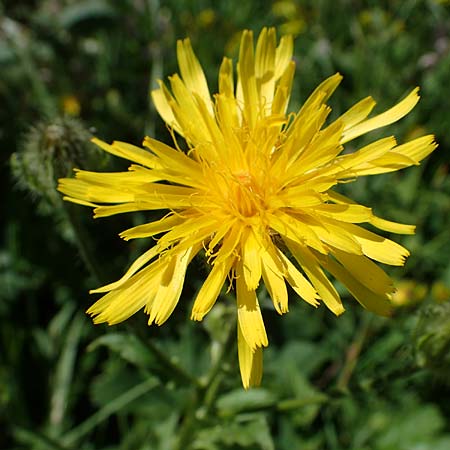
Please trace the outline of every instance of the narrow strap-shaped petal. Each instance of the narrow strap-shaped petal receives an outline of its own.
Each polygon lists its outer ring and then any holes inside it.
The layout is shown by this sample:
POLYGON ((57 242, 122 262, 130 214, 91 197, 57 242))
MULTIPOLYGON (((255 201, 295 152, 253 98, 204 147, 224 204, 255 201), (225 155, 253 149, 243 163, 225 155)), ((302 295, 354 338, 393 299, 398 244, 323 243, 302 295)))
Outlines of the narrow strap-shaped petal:
POLYGON ((433 135, 427 135, 401 145, 397 146, 389 153, 376 159, 374 159, 353 169, 355 175, 358 176, 373 175, 395 171, 415 165, 419 165, 420 161, 436 149, 437 145, 433 135))
POLYGON ((325 258, 322 262, 323 266, 345 286, 356 300, 365 308, 374 313, 383 316, 391 316, 392 308, 389 295, 385 294, 377 294, 370 290, 362 283, 354 277, 354 273, 349 271, 330 258, 325 258))
POLYGON ((109 292, 101 298, 88 309, 87 313, 94 316, 94 323, 101 323, 106 322, 111 325, 122 322, 145 306, 157 291, 161 274, 162 260, 155 260, 154 262, 127 280, 118 288, 109 292))
POLYGON ((313 229, 302 221, 295 218, 290 215, 280 211, 278 211, 276 215, 270 215, 270 219, 269 221, 271 228, 281 235, 298 243, 303 245, 305 244, 317 250, 322 253, 326 254, 327 251, 323 244, 313 229))
POLYGON ((258 95, 255 72, 255 65, 253 45, 253 34, 250 30, 245 30, 242 35, 241 42, 238 66, 238 85, 242 91, 244 103, 244 116, 249 127, 253 130, 259 111, 260 101, 258 95))
POLYGON ((200 96, 211 114, 213 114, 213 111, 211 99, 207 81, 202 68, 193 50, 189 38, 177 41, 177 55, 180 71, 184 82, 190 91, 200 96))
POLYGON ((259 347, 267 346, 268 342, 265 328, 258 301, 254 290, 249 289, 246 283, 243 272, 242 262, 238 262, 236 270, 236 293, 238 313, 238 321, 245 340, 253 352, 259 347))
POLYGON ((312 285, 285 255, 278 248, 277 252, 279 257, 283 262, 286 268, 284 275, 289 284, 299 296, 301 298, 305 301, 313 306, 318 307, 321 303, 317 300, 321 299, 316 290, 312 285))
POLYGON ((416 87, 408 96, 394 106, 383 113, 362 122, 344 131, 341 142, 343 144, 352 140, 361 135, 371 131, 388 125, 397 121, 406 115, 412 110, 419 100, 419 96, 418 94, 419 88, 416 87))
POLYGON ((261 382, 263 370, 262 348, 257 348, 253 351, 248 345, 238 321, 237 331, 238 333, 237 341, 238 339, 238 355, 241 377, 244 389, 247 389, 251 387, 259 386, 261 382))
POLYGON ((348 110, 337 119, 344 123, 344 131, 356 125, 366 118, 370 113, 374 107, 376 103, 370 96, 363 99, 357 103, 348 110))
POLYGON ((171 214, 166 216, 159 220, 147 223, 130 228, 120 233, 119 236, 123 239, 127 241, 131 239, 151 237, 161 233, 167 231, 180 224, 184 222, 184 219, 180 216, 173 214, 171 214))
POLYGON ((274 96, 275 84, 275 63, 276 41, 276 34, 274 28, 263 28, 257 40, 255 56, 255 73, 259 92, 259 96, 263 104, 264 109, 267 115, 271 109, 272 101, 274 96))
POLYGON ((219 71, 219 94, 223 95, 229 98, 234 98, 234 87, 233 72, 233 68, 232 59, 224 57, 221 64, 219 71))
POLYGON ((391 294, 394 290, 393 282, 383 270, 376 264, 368 258, 363 255, 356 255, 336 250, 334 254, 338 261, 361 283, 369 289, 377 294, 383 295, 387 294, 391 294))
POLYGON ((154 322, 158 325, 162 325, 168 318, 173 311, 180 297, 183 287, 186 270, 188 265, 200 248, 200 246, 196 245, 181 252, 170 259, 166 268, 162 274, 160 283, 154 299, 153 299, 149 313, 149 324, 154 322))
POLYGON ((409 251, 397 243, 355 225, 341 222, 341 227, 353 235, 356 240, 360 243, 363 253, 370 258, 383 263, 396 266, 400 266, 404 265, 406 259, 409 255, 409 251))
POLYGON ((259 284, 262 272, 261 261, 261 244, 258 239, 259 237, 255 236, 255 231, 251 228, 247 228, 244 233, 243 240, 242 257, 243 269, 243 273, 245 280, 245 282, 249 290, 256 290, 259 284))
POLYGON ((277 312, 281 314, 288 312, 288 294, 283 274, 287 272, 282 260, 278 256, 273 244, 268 242, 265 245, 261 253, 262 271, 264 282, 277 312))
POLYGON ((305 247, 287 239, 284 239, 289 249, 304 271, 317 291, 327 307, 336 315, 342 314, 345 310, 342 304, 339 294, 323 272, 318 262, 312 253, 305 247))
POLYGON ((336 89, 342 80, 343 79, 342 74, 336 73, 323 81, 313 92, 308 98, 303 105, 299 112, 299 116, 313 103, 319 98, 321 103, 326 102, 336 89))
POLYGON ((192 309, 191 318, 192 320, 201 321, 206 314, 210 311, 214 304, 233 265, 235 258, 230 256, 222 263, 218 264, 214 264, 211 271, 206 279, 203 283, 197 295, 192 309))
POLYGON ((152 154, 145 150, 127 143, 115 141, 110 145, 96 138, 92 138, 91 141, 105 151, 114 155, 143 165, 150 168, 158 168, 159 166, 155 158, 152 154))
POLYGON ((276 48, 275 63, 275 70, 274 77, 277 81, 285 72, 287 67, 291 64, 293 55, 293 39, 291 35, 285 35, 281 37, 278 47, 276 48))
MULTIPOLYGON (((377 216, 372 213, 371 218, 367 221, 377 228, 386 231, 393 233, 400 234, 415 234, 415 226, 413 225, 399 223, 391 221, 381 218, 377 216)), ((330 190, 327 193, 328 198, 335 203, 340 204, 356 205, 357 203, 351 199, 339 193, 330 190)))
POLYGON ((184 136, 183 131, 175 116, 171 105, 174 100, 168 89, 164 83, 160 80, 158 80, 159 88, 151 91, 151 97, 154 105, 158 113, 166 124, 173 129, 182 136, 184 136))
POLYGON ((127 271, 120 279, 115 282, 109 284, 96 289, 90 290, 90 293, 99 293, 111 291, 119 288, 127 281, 140 269, 148 262, 160 253, 160 248, 157 244, 140 256, 135 260, 127 271))

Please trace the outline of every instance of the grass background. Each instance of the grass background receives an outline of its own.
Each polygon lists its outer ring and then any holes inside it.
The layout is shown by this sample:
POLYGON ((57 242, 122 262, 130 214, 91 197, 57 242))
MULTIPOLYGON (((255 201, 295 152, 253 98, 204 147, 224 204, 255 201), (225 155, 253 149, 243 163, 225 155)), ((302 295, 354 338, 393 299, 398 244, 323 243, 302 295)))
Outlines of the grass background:
POLYGON ((450 127, 450 1, 440 0, 367 1, 355 0, 281 1, 135 0, 49 0, 22 2, 4 0, 0 5, 0 184, 1 188, 0 311, 0 449, 73 450, 234 449, 329 450, 447 450, 450 446, 450 236, 449 227, 450 195, 449 165, 450 127), (396 311, 392 319, 377 318, 361 309, 352 299, 344 296, 347 312, 337 320, 323 307, 315 310, 291 297, 290 314, 280 318, 271 308, 265 292, 260 293, 271 346, 265 351, 265 370, 262 387, 246 392, 240 387, 234 338, 230 330, 235 319, 233 301, 225 295, 202 324, 188 321, 192 299, 208 271, 200 258, 191 265, 182 299, 173 316, 163 327, 147 327, 142 312, 118 327, 94 326, 83 312, 91 303, 87 290, 118 278, 146 243, 122 243, 117 233, 149 218, 144 213, 93 221, 89 209, 64 205, 54 190, 56 177, 69 175, 73 166, 94 170, 123 170, 126 162, 99 154, 88 141, 90 134, 139 144, 146 133, 168 142, 171 138, 150 102, 149 89, 176 70, 175 41, 189 35, 214 92, 222 54, 236 58, 241 30, 248 27, 258 33, 263 26, 276 26, 279 34, 294 33, 297 67, 291 109, 295 111, 318 83, 338 70, 345 79, 330 101, 335 117, 362 97, 372 95, 378 102, 377 112, 389 107, 417 85, 421 87, 421 102, 409 116, 378 135, 396 135, 399 141, 434 132, 440 148, 420 166, 392 174, 363 179, 344 187, 348 194, 388 219, 418 224, 415 236, 395 237, 413 253, 404 268, 387 270, 397 280, 396 311))

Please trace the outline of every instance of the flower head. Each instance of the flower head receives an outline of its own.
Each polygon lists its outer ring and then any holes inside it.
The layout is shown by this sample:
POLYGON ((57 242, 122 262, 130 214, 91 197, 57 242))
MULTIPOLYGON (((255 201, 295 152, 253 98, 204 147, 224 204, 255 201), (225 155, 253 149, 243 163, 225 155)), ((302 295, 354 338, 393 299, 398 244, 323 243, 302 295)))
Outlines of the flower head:
POLYGON ((106 173, 77 171, 75 179, 61 179, 59 189, 68 200, 94 207, 95 217, 142 210, 166 210, 162 219, 131 228, 120 234, 125 240, 159 236, 155 245, 136 260, 120 280, 92 292, 107 293, 88 310, 96 322, 119 323, 141 309, 149 315, 149 324, 165 322, 179 301, 187 267, 195 255, 204 249, 211 269, 193 303, 192 319, 201 320, 213 306, 228 277, 235 286, 237 307, 239 363, 244 387, 259 384, 262 373, 262 349, 268 342, 256 291, 263 281, 277 312, 281 314, 288 312, 288 284, 305 301, 316 308, 322 302, 337 316, 345 310, 340 297, 326 273, 338 279, 365 308, 382 315, 389 314, 393 285, 389 277, 374 261, 401 266, 409 253, 404 247, 361 227, 362 222, 392 233, 413 234, 414 226, 396 223, 375 216, 370 208, 358 204, 333 190, 339 183, 353 181, 359 176, 390 172, 417 164, 436 147, 432 136, 424 136, 398 146, 394 137, 380 139, 352 153, 344 153, 345 144, 363 134, 395 122, 410 112, 419 99, 417 88, 391 109, 367 119, 375 104, 371 96, 363 99, 332 123, 325 123, 331 110, 326 103, 343 78, 337 73, 320 84, 297 113, 286 113, 296 66, 292 60, 293 46, 291 37, 282 37, 278 45, 274 29, 263 29, 254 48, 252 31, 243 31, 235 86, 232 61, 224 57, 219 73, 219 92, 211 97, 205 76, 188 39, 178 42, 177 55, 181 74, 170 77, 170 89, 163 83, 151 93, 158 112, 169 127, 185 139, 189 150, 183 153, 174 139, 174 148, 147 136, 143 143, 144 149, 122 142, 107 143, 93 139, 105 151, 134 162, 126 173, 106 173))

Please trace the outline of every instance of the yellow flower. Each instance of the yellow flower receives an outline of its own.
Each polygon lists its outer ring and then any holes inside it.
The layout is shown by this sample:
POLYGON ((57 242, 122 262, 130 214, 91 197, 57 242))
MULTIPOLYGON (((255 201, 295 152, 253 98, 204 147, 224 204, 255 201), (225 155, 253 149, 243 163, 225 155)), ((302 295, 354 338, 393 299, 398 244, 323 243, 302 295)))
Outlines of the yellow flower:
POLYGON ((62 99, 62 108, 65 114, 66 114, 70 116, 79 116, 81 111, 81 106, 79 101, 76 96, 72 95, 65 95, 62 99))
POLYGON ((126 173, 106 173, 77 171, 75 179, 61 179, 59 189, 70 201, 94 207, 95 218, 133 211, 166 210, 162 219, 131 228, 120 234, 125 240, 160 236, 155 245, 136 260, 120 280, 91 292, 107 293, 88 310, 96 323, 117 324, 142 309, 150 316, 148 323, 162 325, 171 314, 180 298, 187 267, 197 253, 204 250, 211 269, 193 304, 192 320, 201 320, 213 306, 228 277, 235 286, 237 307, 238 351, 242 381, 245 388, 259 384, 262 376, 262 349, 268 342, 256 291, 262 279, 279 314, 288 312, 287 282, 304 301, 316 307, 322 302, 337 316, 344 311, 340 297, 323 269, 339 280, 364 307, 378 314, 389 315, 393 285, 390 278, 372 261, 401 266, 409 253, 405 248, 360 226, 363 222, 392 233, 413 234, 414 226, 396 223, 375 216, 370 208, 358 204, 332 189, 340 183, 353 181, 359 176, 386 173, 417 164, 436 147, 432 136, 424 136, 398 146, 393 136, 380 139, 352 153, 344 153, 345 144, 363 134, 395 122, 410 112, 419 99, 417 88, 391 109, 367 119, 375 104, 371 96, 363 99, 332 123, 325 124, 331 109, 325 103, 341 81, 341 74, 335 74, 320 84, 297 113, 286 114, 295 69, 292 38, 286 35, 277 44, 275 29, 263 29, 254 48, 252 31, 243 31, 235 87, 232 60, 224 58, 219 71, 219 92, 211 97, 205 76, 188 39, 178 42, 177 55, 181 74, 170 77, 170 91, 163 83, 151 94, 157 110, 169 127, 185 139, 189 149, 186 153, 179 149, 174 136, 174 148, 147 136, 143 143, 144 149, 122 142, 106 143, 93 139, 105 151, 134 162, 126 173))

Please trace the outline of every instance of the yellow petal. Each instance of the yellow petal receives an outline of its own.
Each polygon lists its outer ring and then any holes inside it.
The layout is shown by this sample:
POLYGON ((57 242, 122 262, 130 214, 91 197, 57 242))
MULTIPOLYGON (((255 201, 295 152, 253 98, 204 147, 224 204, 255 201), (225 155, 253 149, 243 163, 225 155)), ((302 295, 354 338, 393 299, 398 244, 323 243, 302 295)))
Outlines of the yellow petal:
POLYGON ((238 314, 238 321, 245 340, 252 351, 255 351, 258 347, 267 346, 268 342, 264 324, 255 291, 249 289, 246 283, 243 272, 242 261, 237 265, 236 276, 236 291, 238 314))
POLYGON ((286 244, 294 257, 298 262, 308 277, 327 307, 336 315, 342 314, 345 310, 342 304, 339 294, 323 272, 314 256, 307 248, 287 239, 285 239, 286 244))
POLYGON ((124 142, 115 141, 110 145, 96 138, 92 138, 91 141, 92 142, 107 152, 120 157, 143 165, 150 168, 159 168, 159 166, 154 156, 154 155, 143 149, 124 142))
POLYGON ((158 81, 160 88, 151 91, 151 96, 156 109, 161 117, 168 126, 174 129, 182 136, 184 136, 183 131, 176 119, 172 109, 171 102, 175 101, 167 88, 164 83, 159 80, 158 81))
POLYGON ((295 70, 296 67, 294 62, 290 61, 279 81, 277 86, 272 104, 272 114, 285 114, 288 104, 290 97, 295 70))
POLYGON ((320 214, 320 215, 334 219, 334 220, 346 222, 355 223, 367 222, 372 216, 371 209, 363 206, 354 204, 354 205, 346 204, 348 205, 338 204, 327 204, 323 203, 319 206, 316 206, 310 209, 316 212, 320 214))
POLYGON ((433 135, 427 135, 415 139, 404 144, 397 146, 394 150, 394 152, 406 156, 414 161, 419 162, 427 156, 436 149, 437 145, 433 135))
POLYGON ((118 185, 123 188, 128 188, 132 186, 134 188, 146 183, 153 182, 162 180, 159 176, 155 176, 153 170, 150 170, 141 166, 131 165, 128 172, 115 172, 111 173, 103 172, 101 173, 74 169, 77 179, 90 183, 105 186, 118 185))
POLYGON ((337 177, 341 178, 355 178, 359 173, 359 168, 381 156, 392 150, 396 144, 395 137, 389 137, 378 140, 368 145, 353 153, 341 156, 334 161, 331 166, 321 171, 322 175, 327 175, 336 174, 337 177))
POLYGON ((181 252, 169 260, 166 268, 162 274, 161 280, 149 311, 149 324, 154 322, 161 326, 168 318, 173 311, 180 297, 182 290, 187 266, 200 248, 197 246, 181 252))
POLYGON ((286 268, 285 278, 297 294, 305 301, 315 307, 319 306, 320 304, 318 300, 320 298, 316 290, 311 284, 282 252, 278 249, 278 254, 280 258, 283 262, 286 268))
POLYGON ((263 369, 262 348, 256 348, 254 351, 249 347, 238 322, 237 330, 238 328, 238 354, 241 377, 244 389, 257 386, 261 383, 263 369))
POLYGON ((422 159, 430 154, 437 146, 433 135, 429 135, 418 138, 394 148, 391 153, 370 161, 355 168, 354 173, 359 176, 364 175, 373 175, 395 171, 414 165, 418 165, 422 159))
POLYGON ((372 225, 382 230, 398 234, 410 234, 410 235, 415 233, 415 226, 413 225, 399 223, 391 221, 375 216, 373 216, 370 221, 372 225))
POLYGON ((305 244, 317 250, 322 253, 327 253, 326 249, 314 230, 309 226, 304 223, 304 220, 299 220, 288 214, 278 211, 276 216, 271 214, 269 220, 270 227, 284 237, 286 237, 300 244, 305 244))
MULTIPOLYGON (((369 220, 369 223, 378 228, 392 233, 403 234, 414 234, 415 230, 415 226, 411 225, 394 222, 380 218, 372 214, 369 220)), ((333 191, 328 191, 327 194, 328 198, 334 202, 340 204, 354 205, 356 202, 349 198, 343 195, 333 191)))
POLYGON ((268 244, 269 248, 264 250, 261 255, 262 267, 262 274, 264 281, 266 287, 273 302, 275 308, 278 313, 281 314, 288 312, 288 295, 286 286, 283 275, 286 269, 276 253, 273 249, 272 244, 268 244))
POLYGON ((293 208, 302 208, 321 205, 323 201, 320 195, 318 195, 315 191, 311 190, 305 190, 305 186, 296 186, 282 191, 282 193, 277 197, 277 201, 280 201, 280 206, 284 207, 293 208))
POLYGON ((157 260, 124 282, 120 288, 112 291, 105 295, 88 309, 86 313, 95 316, 94 323, 101 323, 106 322, 111 325, 119 323, 125 320, 142 308, 149 302, 157 291, 161 274, 161 261, 157 260))
POLYGON ((189 39, 177 40, 177 55, 180 71, 184 82, 186 86, 190 91, 199 95, 202 99, 211 114, 213 114, 213 110, 207 81, 202 68, 193 50, 189 39))
POLYGON ((206 279, 203 283, 199 292, 198 293, 194 303, 191 315, 191 320, 201 321, 206 314, 210 311, 214 304, 230 271, 234 261, 234 257, 228 257, 223 264, 214 264, 211 271, 206 279))
POLYGON ((316 217, 320 220, 314 221, 307 217, 306 216, 303 220, 312 231, 325 243, 346 252, 361 255, 362 253, 361 246, 357 240, 349 233, 341 227, 341 222, 333 221, 330 219, 316 217))
POLYGON ((238 67, 238 86, 242 90, 242 94, 244 102, 244 116, 251 130, 254 126, 255 125, 258 112, 259 104, 255 72, 255 65, 253 45, 253 34, 250 30, 245 30, 242 35, 240 49, 238 67))
POLYGON ((275 82, 275 63, 276 41, 276 34, 274 28, 263 28, 257 40, 255 55, 255 74, 259 92, 259 96, 265 104, 267 112, 270 110, 274 94, 275 82))
POLYGON ((159 246, 155 245, 150 249, 136 259, 125 274, 117 281, 96 289, 90 290, 90 293, 99 293, 111 291, 116 289, 120 287, 134 275, 137 271, 158 254, 160 250, 159 246))
POLYGON ((336 89, 342 80, 343 76, 338 73, 336 73, 325 80, 318 86, 308 98, 303 105, 299 113, 300 114, 319 98, 321 103, 326 102, 336 89))
POLYGON ((125 189, 121 189, 120 185, 112 186, 104 186, 92 184, 78 179, 66 178, 60 180, 58 190, 70 197, 77 198, 86 202, 114 203, 133 202, 135 198, 135 194, 125 189))
POLYGON ((374 117, 364 121, 350 128, 343 133, 341 143, 343 144, 373 130, 386 126, 397 121, 406 115, 412 110, 419 100, 418 92, 419 88, 415 88, 407 97, 388 110, 374 117))
POLYGON ((222 263, 232 255, 237 255, 237 248, 240 243, 242 232, 242 227, 238 226, 230 226, 230 230, 228 234, 224 237, 220 251, 215 261, 215 264, 219 264, 222 263))
POLYGON ((205 219, 203 216, 187 218, 180 224, 175 226, 158 240, 158 245, 164 248, 167 248, 171 245, 182 239, 207 239, 217 228, 217 219, 213 216, 209 217, 205 219))
POLYGON ((228 58, 224 57, 221 64, 219 72, 219 93, 227 97, 232 98, 234 97, 234 88, 233 73, 233 69, 232 60, 228 58))
POLYGON ((351 233, 354 237, 361 245, 363 253, 370 258, 383 263, 396 266, 400 266, 404 265, 406 259, 409 255, 408 250, 395 242, 364 229, 358 226, 351 224, 341 223, 342 228, 351 233))
POLYGON ((136 226, 126 230, 120 233, 119 236, 123 239, 127 241, 131 239, 142 238, 150 237, 161 233, 169 230, 173 227, 178 225, 184 222, 184 219, 176 215, 173 214, 166 216, 159 220, 152 222, 136 226))
POLYGON ((244 240, 242 255, 243 265, 243 273, 245 280, 245 282, 249 290, 254 290, 258 287, 262 272, 261 263, 261 245, 253 230, 250 228, 246 230, 244 240))
POLYGON ((183 131, 183 136, 187 140, 195 145, 199 143, 206 142, 210 139, 209 134, 203 123, 203 119, 198 107, 198 103, 195 99, 194 93, 189 90, 178 75, 176 74, 169 78, 171 84, 171 88, 176 101, 170 103, 172 109, 176 119, 183 131))
MULTIPOLYGON (((64 196, 62 200, 67 201, 84 206, 94 207, 95 208, 99 207, 99 205, 89 202, 75 198, 68 196, 64 196)), ((62 192, 59 186, 58 189, 61 193, 62 192)), ((61 182, 62 180, 63 179, 58 180, 61 182)))
POLYGON ((276 50, 275 61, 275 72, 274 76, 276 80, 283 76, 287 68, 291 66, 293 54, 293 39, 291 35, 286 35, 281 37, 280 42, 276 50))
POLYGON ((394 290, 393 282, 381 268, 366 257, 361 255, 355 255, 336 250, 334 254, 337 260, 362 284, 375 293, 383 295, 385 294, 392 293, 394 290))
POLYGON ((144 140, 143 145, 150 149, 154 153, 158 156, 160 163, 170 170, 181 174, 188 175, 193 180, 197 180, 198 183, 203 178, 202 167, 195 161, 182 152, 175 149, 161 142, 147 136, 144 140))
POLYGON ((376 103, 370 96, 363 99, 350 108, 350 109, 340 116, 337 120, 344 122, 344 131, 354 126, 359 123, 363 120, 369 115, 376 103))
POLYGON ((341 282, 342 282, 357 301, 365 308, 381 316, 390 316, 392 309, 389 297, 387 294, 377 294, 370 290, 354 277, 352 272, 348 271, 333 260, 329 259, 325 262, 323 262, 325 268, 341 282))

